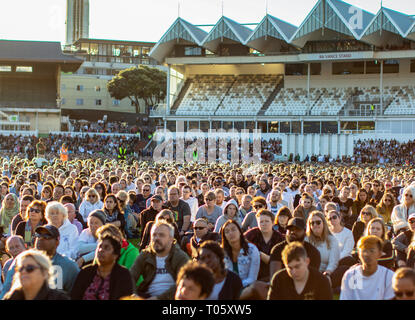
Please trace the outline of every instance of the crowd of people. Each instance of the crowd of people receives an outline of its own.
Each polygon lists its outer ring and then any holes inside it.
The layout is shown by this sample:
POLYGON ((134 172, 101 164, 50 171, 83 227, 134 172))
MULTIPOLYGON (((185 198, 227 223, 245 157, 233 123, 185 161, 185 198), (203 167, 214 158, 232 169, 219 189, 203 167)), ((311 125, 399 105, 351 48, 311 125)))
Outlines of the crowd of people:
POLYGON ((104 133, 118 133, 135 134, 140 131, 138 125, 129 125, 128 123, 120 121, 107 121, 99 120, 95 122, 90 121, 80 120, 71 119, 70 121, 72 130, 70 131, 77 132, 104 133))
POLYGON ((130 159, 121 161, 99 158, 62 160, 58 158, 38 169, 34 160, 14 156, 0 159, 2 174, 0 189, 1 268, 0 297, 6 300, 61 299, 86 300, 143 299, 180 300, 274 300, 319 299, 364 300, 415 299, 415 171, 408 167, 377 167, 365 165, 264 163, 257 165, 241 164, 155 163, 130 159))

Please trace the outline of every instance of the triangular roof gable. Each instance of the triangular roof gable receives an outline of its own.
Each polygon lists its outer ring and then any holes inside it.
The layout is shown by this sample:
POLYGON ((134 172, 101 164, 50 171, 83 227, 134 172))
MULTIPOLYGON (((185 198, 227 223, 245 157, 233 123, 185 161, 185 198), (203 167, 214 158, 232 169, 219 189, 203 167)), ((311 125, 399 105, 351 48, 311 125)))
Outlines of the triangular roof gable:
POLYGON ((297 26, 295 26, 287 22, 277 18, 271 15, 267 15, 274 26, 282 35, 285 35, 285 39, 288 43, 289 40, 297 30, 297 26))
POLYGON ((415 24, 415 19, 410 16, 407 15, 388 8, 383 8, 383 10, 385 14, 394 25, 400 32, 400 33, 404 38, 409 33, 414 26, 415 24))
POLYGON ((246 40, 252 32, 252 30, 243 26, 232 20, 226 17, 222 16, 219 20, 211 30, 204 40, 202 44, 204 45, 219 38, 227 38, 235 41, 244 44, 246 40))
POLYGON ((161 38, 152 49, 149 54, 149 56, 161 62, 170 48, 166 49, 165 44, 173 40, 177 40, 182 39, 190 42, 200 46, 202 41, 207 33, 201 29, 193 25, 179 17, 174 22, 161 38))
POLYGON ((279 23, 278 19, 268 14, 267 14, 258 25, 247 40, 246 39, 246 44, 252 41, 262 37, 269 36, 288 42, 293 33, 287 35, 286 31, 289 32, 289 27, 286 27, 284 31, 282 30, 281 26, 284 26, 279 23))
POLYGON ((374 33, 379 31, 381 29, 398 35, 403 37, 404 36, 398 26, 385 11, 383 7, 372 20, 372 22, 368 25, 366 29, 361 36, 361 40, 365 37, 369 36, 374 33))
POLYGON ((328 0, 331 6, 343 22, 352 33, 357 40, 361 36, 367 27, 371 22, 375 16, 375 15, 360 8, 339 0, 328 0), (360 10, 361 16, 356 16, 359 12, 360 10))

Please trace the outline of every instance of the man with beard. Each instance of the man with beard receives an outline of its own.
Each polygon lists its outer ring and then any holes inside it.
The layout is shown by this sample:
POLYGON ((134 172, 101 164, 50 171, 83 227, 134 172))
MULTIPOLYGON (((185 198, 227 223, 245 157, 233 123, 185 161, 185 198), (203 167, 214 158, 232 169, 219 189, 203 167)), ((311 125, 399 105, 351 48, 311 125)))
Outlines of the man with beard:
POLYGON ((164 221, 159 221, 152 226, 151 234, 150 246, 143 250, 134 263, 130 271, 135 284, 142 275, 143 281, 137 286, 137 294, 143 298, 165 300, 169 300, 174 299, 176 288, 176 279, 181 267, 186 264, 189 259, 186 253, 181 250, 175 243, 174 234, 174 229, 171 225, 164 221))
POLYGON ((321 259, 319 251, 313 245, 309 243, 304 241, 306 233, 306 223, 303 218, 295 217, 289 220, 287 225, 287 229, 286 240, 277 244, 272 248, 270 258, 270 273, 271 279, 275 273, 283 268, 282 252, 287 245, 292 242, 297 241, 303 244, 304 248, 305 249, 310 260, 310 266, 315 268, 319 270, 321 259))

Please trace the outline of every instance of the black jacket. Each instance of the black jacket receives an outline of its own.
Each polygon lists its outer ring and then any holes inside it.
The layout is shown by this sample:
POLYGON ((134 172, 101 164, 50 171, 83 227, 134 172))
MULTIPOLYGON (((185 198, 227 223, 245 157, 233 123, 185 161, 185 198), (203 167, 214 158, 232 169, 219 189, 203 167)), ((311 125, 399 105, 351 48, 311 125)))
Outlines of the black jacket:
MULTIPOLYGON (((34 300, 69 300, 69 297, 62 291, 49 288, 49 287, 46 282, 42 287, 41 289, 36 296, 34 300)), ((25 300, 24 294, 22 289, 17 289, 10 293, 11 294, 5 296, 4 300, 25 300)))
MULTIPOLYGON (((134 292, 134 287, 132 278, 128 269, 116 263, 113 268, 111 272, 110 279, 110 300, 117 300, 125 296, 131 296, 134 292)), ((98 265, 89 265, 83 268, 79 273, 75 281, 75 283, 71 292, 71 300, 82 300, 85 292, 92 282, 98 270, 98 265)))
POLYGON ((238 300, 242 291, 243 288, 242 281, 238 275, 233 272, 229 270, 228 269, 227 273, 223 287, 218 296, 218 300, 238 300))

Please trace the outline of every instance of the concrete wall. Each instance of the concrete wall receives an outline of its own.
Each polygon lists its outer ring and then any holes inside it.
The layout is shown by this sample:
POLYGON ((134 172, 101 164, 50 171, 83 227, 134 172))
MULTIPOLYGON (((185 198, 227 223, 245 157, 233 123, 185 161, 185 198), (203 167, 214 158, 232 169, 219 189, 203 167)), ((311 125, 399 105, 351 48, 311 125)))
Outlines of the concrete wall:
POLYGON ((230 75, 247 74, 284 74, 284 64, 263 64, 240 65, 236 64, 234 65, 185 65, 185 73, 186 77, 198 74, 226 74, 230 75))

